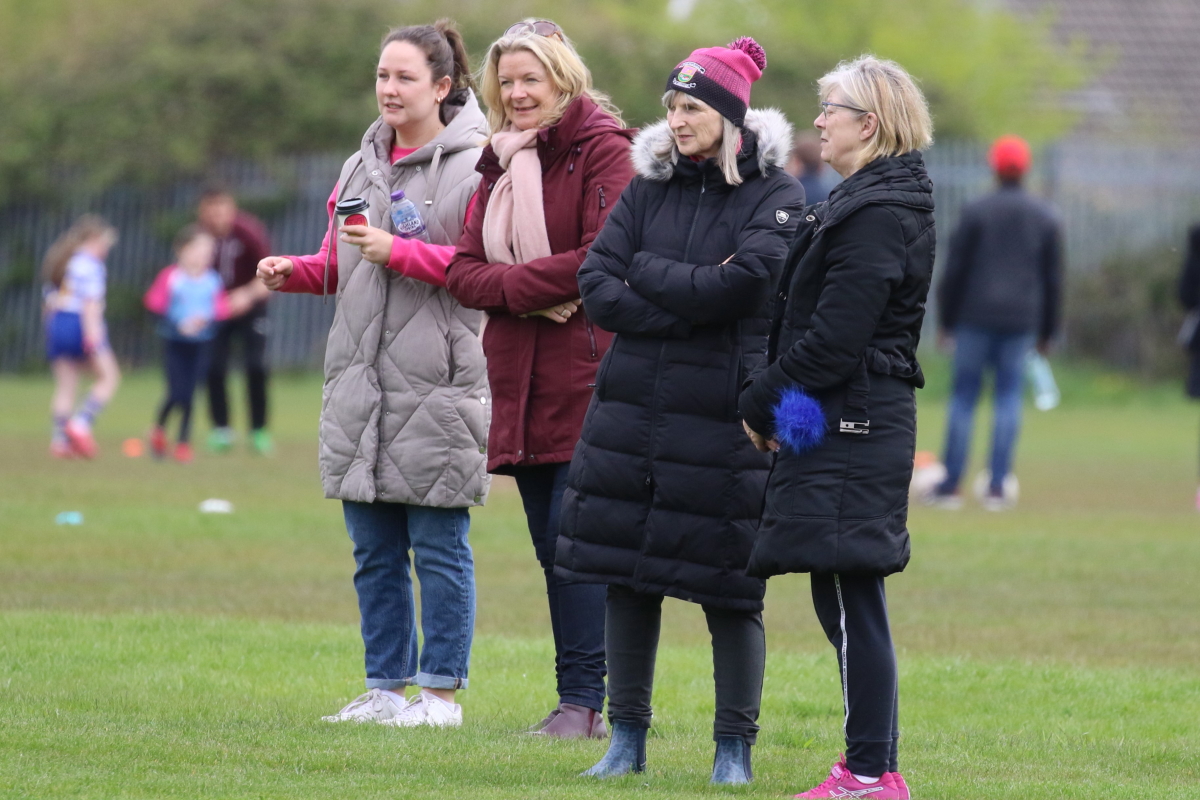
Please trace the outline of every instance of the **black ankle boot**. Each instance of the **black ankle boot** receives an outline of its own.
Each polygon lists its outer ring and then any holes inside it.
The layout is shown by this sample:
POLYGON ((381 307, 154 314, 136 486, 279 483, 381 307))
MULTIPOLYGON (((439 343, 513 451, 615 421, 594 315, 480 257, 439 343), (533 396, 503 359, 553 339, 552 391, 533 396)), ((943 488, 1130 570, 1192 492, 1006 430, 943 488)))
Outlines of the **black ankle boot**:
POLYGON ((716 740, 716 748, 711 782, 715 784, 744 784, 753 781, 751 765, 751 746, 742 736, 719 736, 716 740))
POLYGON ((640 773, 644 771, 646 764, 646 745, 647 729, 626 722, 614 720, 612 726, 610 744, 606 754, 598 763, 581 775, 602 778, 615 777, 633 772, 640 773))

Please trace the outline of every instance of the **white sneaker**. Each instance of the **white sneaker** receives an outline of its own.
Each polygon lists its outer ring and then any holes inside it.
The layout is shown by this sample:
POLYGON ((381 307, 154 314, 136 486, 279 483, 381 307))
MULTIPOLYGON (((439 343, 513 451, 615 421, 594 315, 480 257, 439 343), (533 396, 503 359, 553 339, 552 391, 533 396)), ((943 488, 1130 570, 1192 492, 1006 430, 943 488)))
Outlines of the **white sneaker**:
POLYGON ((1016 507, 1020 492, 1019 482, 1015 474, 1010 473, 1006 475, 1002 483, 1002 493, 998 496, 990 492, 991 474, 989 470, 983 470, 976 476, 973 487, 974 494, 984 509, 991 512, 1000 512, 1010 510, 1016 507))
POLYGON ((379 689, 371 689, 351 702, 334 715, 323 716, 322 720, 328 722, 374 722, 385 723, 393 718, 405 708, 406 702, 391 692, 379 689))
POLYGON ((431 726, 436 727, 457 727, 462 725, 462 710, 460 704, 450 704, 422 690, 418 695, 411 699, 401 711, 390 719, 383 721, 383 724, 399 727, 431 726))

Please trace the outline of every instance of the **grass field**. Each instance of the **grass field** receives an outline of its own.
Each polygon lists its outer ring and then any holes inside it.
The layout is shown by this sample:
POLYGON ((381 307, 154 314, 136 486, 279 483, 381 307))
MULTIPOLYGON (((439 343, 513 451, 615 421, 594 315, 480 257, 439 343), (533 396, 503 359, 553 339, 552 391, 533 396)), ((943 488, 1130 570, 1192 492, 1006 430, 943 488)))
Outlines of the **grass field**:
MULTIPOLYGON (((819 632, 802 575, 771 580, 767 597, 768 665, 754 785, 736 790, 711 788, 711 661, 701 609, 679 602, 667 603, 647 774, 601 785, 575 777, 604 752, 597 742, 545 742, 518 734, 552 706, 552 651, 543 591, 513 484, 497 479, 488 507, 472 512, 480 615, 463 728, 449 732, 324 724, 317 720, 363 690, 350 550, 338 504, 322 499, 315 465, 320 380, 311 376, 282 376, 274 381, 275 458, 200 455, 190 467, 120 456, 120 440, 144 433, 160 390, 156 374, 132 375, 97 430, 103 451, 97 462, 52 463, 46 454, 48 380, 29 376, 0 379, 0 797, 156 798, 675 797, 791 795, 822 779, 841 747, 841 709, 834 654, 819 632), (231 500, 233 515, 200 515, 196 505, 209 496, 231 500), (55 514, 80 510, 84 525, 55 527, 55 514)), ((1138 392, 1126 380, 1071 371, 1064 376, 1065 407, 1047 414, 1029 412, 1018 460, 1023 500, 1013 513, 912 511, 913 563, 888 583, 901 669, 902 768, 917 798, 1200 798, 1200 519, 1193 509, 1197 413, 1167 388, 1138 392)), ((921 446, 940 447, 943 407, 937 385, 921 397, 921 446)))

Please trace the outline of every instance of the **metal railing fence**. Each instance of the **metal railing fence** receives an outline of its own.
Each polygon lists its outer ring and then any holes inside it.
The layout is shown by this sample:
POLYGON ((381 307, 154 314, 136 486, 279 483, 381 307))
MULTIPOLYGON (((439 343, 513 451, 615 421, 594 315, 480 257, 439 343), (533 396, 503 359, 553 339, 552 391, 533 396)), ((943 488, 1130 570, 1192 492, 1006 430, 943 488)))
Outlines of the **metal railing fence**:
MULTIPOLYGON (((109 258, 108 319, 113 346, 122 361, 135 367, 153 361, 158 347, 152 319, 141 309, 141 296, 158 269, 170 262, 170 239, 192 217, 200 186, 194 182, 182 182, 162 188, 117 187, 92 197, 73 197, 67 191, 59 204, 17 205, 0 210, 0 371, 30 368, 40 363, 42 348, 40 260, 54 238, 80 213, 93 212, 104 216, 120 230, 121 239, 109 258)), ((1200 218, 1200 148, 1140 148, 1111 144, 1064 142, 1040 152, 1030 188, 1054 202, 1064 218, 1068 267, 1075 272, 1093 269, 1107 260, 1182 245, 1187 225, 1200 218)), ((221 176, 238 195, 244 207, 262 217, 270 231, 273 253, 315 253, 326 228, 326 201, 342 164, 341 155, 296 157, 265 164, 243 163, 226 165, 221 176)), ((319 366, 335 304, 309 296, 280 295, 271 299, 269 359, 275 367, 302 368, 319 366)), ((926 156, 935 187, 941 258, 962 204, 990 189, 991 178, 984 161, 985 144, 947 141, 933 146, 926 156)))

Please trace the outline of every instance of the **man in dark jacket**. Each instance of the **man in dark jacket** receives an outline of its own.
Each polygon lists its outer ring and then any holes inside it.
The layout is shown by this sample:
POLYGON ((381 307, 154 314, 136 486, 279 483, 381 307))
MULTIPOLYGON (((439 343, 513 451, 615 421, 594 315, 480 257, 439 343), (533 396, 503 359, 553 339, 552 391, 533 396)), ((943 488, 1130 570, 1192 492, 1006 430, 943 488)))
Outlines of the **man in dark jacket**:
POLYGON ((218 452, 227 451, 233 444, 233 432, 229 425, 229 413, 226 384, 232 340, 240 339, 247 380, 250 408, 251 445, 255 452, 265 455, 271 451, 271 442, 267 427, 267 370, 265 361, 267 334, 267 291, 256 278, 258 262, 271 253, 266 228, 257 218, 239 209, 235 198, 227 189, 211 185, 202 192, 198 210, 198 223, 216 238, 214 266, 227 291, 254 283, 262 288, 260 299, 244 313, 219 323, 211 350, 208 377, 209 408, 213 429, 209 437, 209 448, 218 452))
POLYGON ((940 339, 954 350, 954 376, 944 460, 947 476, 927 499, 931 504, 945 508, 961 508, 959 485, 967 461, 975 407, 986 367, 995 371, 995 407, 989 485, 982 501, 988 510, 1004 510, 1015 501, 1012 480, 1007 494, 1005 487, 1020 426, 1024 367, 1033 346, 1045 355, 1058 328, 1061 296, 1061 229, 1054 210, 1025 191, 1021 183, 1031 164, 1030 146, 1016 136, 1005 136, 994 142, 988 157, 999 183, 997 190, 965 207, 953 237, 938 292, 940 339))

